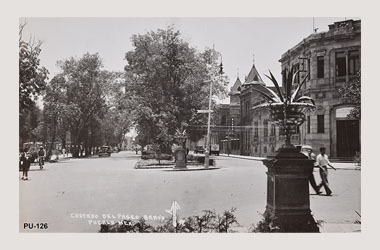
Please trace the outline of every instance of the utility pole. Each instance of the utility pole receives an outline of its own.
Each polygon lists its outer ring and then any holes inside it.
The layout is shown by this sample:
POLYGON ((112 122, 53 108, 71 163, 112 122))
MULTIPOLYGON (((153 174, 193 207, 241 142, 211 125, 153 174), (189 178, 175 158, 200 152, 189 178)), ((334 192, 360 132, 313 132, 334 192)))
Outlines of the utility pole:
POLYGON ((210 146, 210 132, 211 114, 212 96, 213 80, 211 80, 210 83, 210 95, 209 97, 208 122, 207 137, 206 142, 205 159, 204 165, 205 169, 207 169, 209 168, 209 164, 210 146))

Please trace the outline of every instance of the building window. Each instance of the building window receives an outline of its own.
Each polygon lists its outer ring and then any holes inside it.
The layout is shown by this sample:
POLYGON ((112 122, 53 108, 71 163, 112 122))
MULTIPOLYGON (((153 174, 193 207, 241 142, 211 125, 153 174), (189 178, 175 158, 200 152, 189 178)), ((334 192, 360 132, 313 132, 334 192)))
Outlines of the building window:
POLYGON ((307 118, 307 133, 310 133, 311 128, 311 124, 310 119, 311 119, 309 115, 307 118))
MULTIPOLYGON (((307 69, 308 73, 307 71, 308 75, 308 79, 306 80, 310 80, 311 71, 310 58, 308 58, 307 61, 307 69)), ((304 84, 304 88, 306 88, 306 84, 304 84)))
POLYGON ((245 103, 245 118, 246 116, 249 120, 249 113, 250 103, 251 102, 247 101, 245 103))
POLYGON ((268 135, 268 120, 266 119, 265 118, 263 122, 264 124, 264 137, 267 137, 268 135))
POLYGON ((318 115, 317 118, 317 133, 324 133, 324 115, 318 115))
POLYGON ((284 84, 286 82, 286 78, 287 70, 286 68, 282 71, 281 75, 282 73, 282 83, 284 84))
POLYGON ((317 59, 317 78, 324 78, 324 57, 322 56, 318 56, 317 59))
POLYGON ((337 53, 336 54, 336 76, 345 76, 346 74, 346 59, 345 52, 339 52, 337 53))
POLYGON ((264 146, 264 153, 267 153, 267 146, 264 146))
POLYGON ((271 136, 275 136, 276 132, 276 129, 274 123, 271 127, 271 136))
MULTIPOLYGON (((295 77, 294 79, 294 83, 299 83, 300 81, 299 74, 300 76, 299 72, 298 72, 295 77)), ((297 72, 299 69, 299 63, 298 63, 294 65, 294 69, 293 74, 297 72)))
POLYGON ((357 50, 355 51, 350 51, 348 55, 349 69, 349 75, 356 75, 360 69, 359 51, 357 50))
POLYGON ((258 121, 255 121, 254 124, 254 137, 258 137, 258 121))

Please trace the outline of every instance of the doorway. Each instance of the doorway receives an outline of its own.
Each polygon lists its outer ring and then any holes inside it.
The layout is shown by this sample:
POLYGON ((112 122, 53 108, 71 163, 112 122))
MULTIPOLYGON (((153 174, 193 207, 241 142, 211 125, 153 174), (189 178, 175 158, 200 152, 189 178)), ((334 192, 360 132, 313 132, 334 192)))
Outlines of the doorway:
POLYGON ((337 135, 337 157, 351 157, 355 156, 356 152, 361 150, 360 149, 359 126, 359 121, 357 120, 338 120, 336 121, 337 135))

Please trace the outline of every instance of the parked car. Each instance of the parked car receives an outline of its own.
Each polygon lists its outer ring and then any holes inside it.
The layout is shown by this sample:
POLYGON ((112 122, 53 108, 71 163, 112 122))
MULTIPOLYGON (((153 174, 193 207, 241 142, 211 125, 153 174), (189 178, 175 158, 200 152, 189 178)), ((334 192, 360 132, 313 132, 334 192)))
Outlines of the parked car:
POLYGON ((205 148, 204 150, 203 146, 196 146, 194 152, 194 153, 198 154, 196 153, 200 153, 203 154, 205 152, 205 148))
POLYGON ((112 151, 111 147, 107 146, 102 146, 99 151, 98 154, 99 157, 105 156, 108 157, 111 155, 111 151, 112 151))
POLYGON ((119 153, 120 151, 121 150, 117 147, 113 147, 112 149, 112 153, 119 153))

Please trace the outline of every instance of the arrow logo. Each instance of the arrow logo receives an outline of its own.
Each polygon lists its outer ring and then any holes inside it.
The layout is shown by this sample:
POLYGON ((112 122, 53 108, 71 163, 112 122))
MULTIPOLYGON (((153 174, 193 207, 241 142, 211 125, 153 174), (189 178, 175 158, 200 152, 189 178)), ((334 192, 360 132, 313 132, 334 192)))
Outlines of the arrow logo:
POLYGON ((173 226, 176 227, 177 223, 176 221, 177 219, 177 210, 181 209, 177 201, 174 200, 172 203, 170 210, 164 210, 168 213, 172 215, 173 226))

